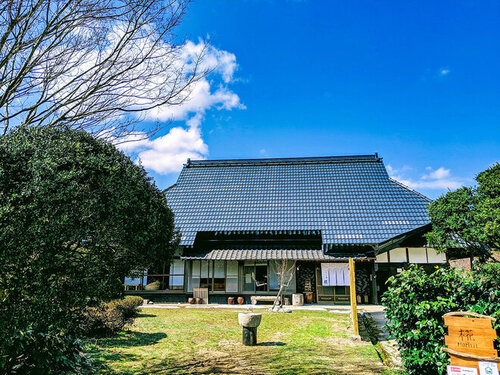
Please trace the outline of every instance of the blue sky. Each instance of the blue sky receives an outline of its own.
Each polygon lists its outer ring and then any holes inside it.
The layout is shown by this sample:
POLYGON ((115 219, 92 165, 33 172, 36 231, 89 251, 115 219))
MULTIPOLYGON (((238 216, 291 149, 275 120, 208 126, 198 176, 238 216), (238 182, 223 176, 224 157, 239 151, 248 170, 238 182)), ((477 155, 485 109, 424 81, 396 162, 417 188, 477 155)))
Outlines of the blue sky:
POLYGON ((194 49, 203 37, 211 47, 208 55, 221 65, 206 81, 203 93, 193 99, 197 104, 187 108, 158 135, 157 143, 126 148, 133 157, 139 156, 160 187, 165 188, 174 183, 185 155, 213 159, 342 155, 380 153, 392 176, 432 198, 463 184, 471 185, 476 174, 500 160, 500 1, 343 1, 199 0, 192 3, 177 34, 193 42, 194 49))

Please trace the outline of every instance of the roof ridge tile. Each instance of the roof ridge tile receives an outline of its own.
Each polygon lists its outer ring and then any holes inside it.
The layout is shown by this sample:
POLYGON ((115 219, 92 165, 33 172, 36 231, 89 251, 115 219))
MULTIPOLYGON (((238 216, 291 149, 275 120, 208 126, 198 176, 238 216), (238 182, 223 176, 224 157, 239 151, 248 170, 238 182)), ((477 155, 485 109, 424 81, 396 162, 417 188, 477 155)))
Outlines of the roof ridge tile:
POLYGON ((334 156, 312 157, 277 158, 237 159, 225 159, 203 160, 194 160, 188 159, 184 167, 191 167, 224 166, 257 165, 294 164, 328 163, 353 162, 379 162, 383 160, 376 154, 364 155, 354 155, 334 156))

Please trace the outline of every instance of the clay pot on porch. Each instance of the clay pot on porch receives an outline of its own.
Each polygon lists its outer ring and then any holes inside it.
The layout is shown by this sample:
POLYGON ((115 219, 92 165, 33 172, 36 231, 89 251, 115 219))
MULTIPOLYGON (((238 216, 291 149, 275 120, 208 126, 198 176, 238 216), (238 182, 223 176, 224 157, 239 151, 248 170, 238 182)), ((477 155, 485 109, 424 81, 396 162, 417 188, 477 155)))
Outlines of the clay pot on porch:
POLYGON ((191 297, 189 298, 188 299, 188 303, 190 304, 194 304, 195 303, 195 299, 191 297))
POLYGON ((228 304, 230 305, 234 305, 235 301, 235 298, 233 297, 228 297, 228 304))
POLYGON ((239 297, 238 296, 237 301, 239 305, 243 305, 245 301, 244 297, 239 297))
POLYGON ((198 297, 196 297, 195 300, 196 304, 202 304, 202 299, 198 297))
POLYGON ((304 293, 305 297, 305 303, 308 304, 312 304, 313 302, 313 292, 306 292, 304 293))

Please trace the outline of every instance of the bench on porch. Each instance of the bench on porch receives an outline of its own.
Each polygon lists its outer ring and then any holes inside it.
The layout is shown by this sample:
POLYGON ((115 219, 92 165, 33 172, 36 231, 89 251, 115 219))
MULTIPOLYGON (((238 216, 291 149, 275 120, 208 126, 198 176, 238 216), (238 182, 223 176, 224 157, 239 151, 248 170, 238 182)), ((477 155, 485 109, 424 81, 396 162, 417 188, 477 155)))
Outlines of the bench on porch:
POLYGON ((276 300, 277 296, 251 296, 251 303, 252 305, 256 305, 258 301, 264 302, 262 301, 269 302, 273 302, 276 300))

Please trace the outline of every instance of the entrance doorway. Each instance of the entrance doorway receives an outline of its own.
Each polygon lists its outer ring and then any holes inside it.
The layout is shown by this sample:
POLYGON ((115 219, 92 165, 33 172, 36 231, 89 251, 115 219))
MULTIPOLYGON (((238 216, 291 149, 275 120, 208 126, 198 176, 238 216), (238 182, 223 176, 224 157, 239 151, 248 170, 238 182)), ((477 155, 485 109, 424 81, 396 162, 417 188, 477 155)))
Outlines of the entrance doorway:
POLYGON ((268 286, 267 277, 267 264, 263 265, 256 264, 255 271, 255 283, 256 291, 267 291, 268 286))
POLYGON ((316 267, 316 284, 317 302, 320 304, 350 304, 350 286, 323 286, 322 283, 321 266, 316 267))

